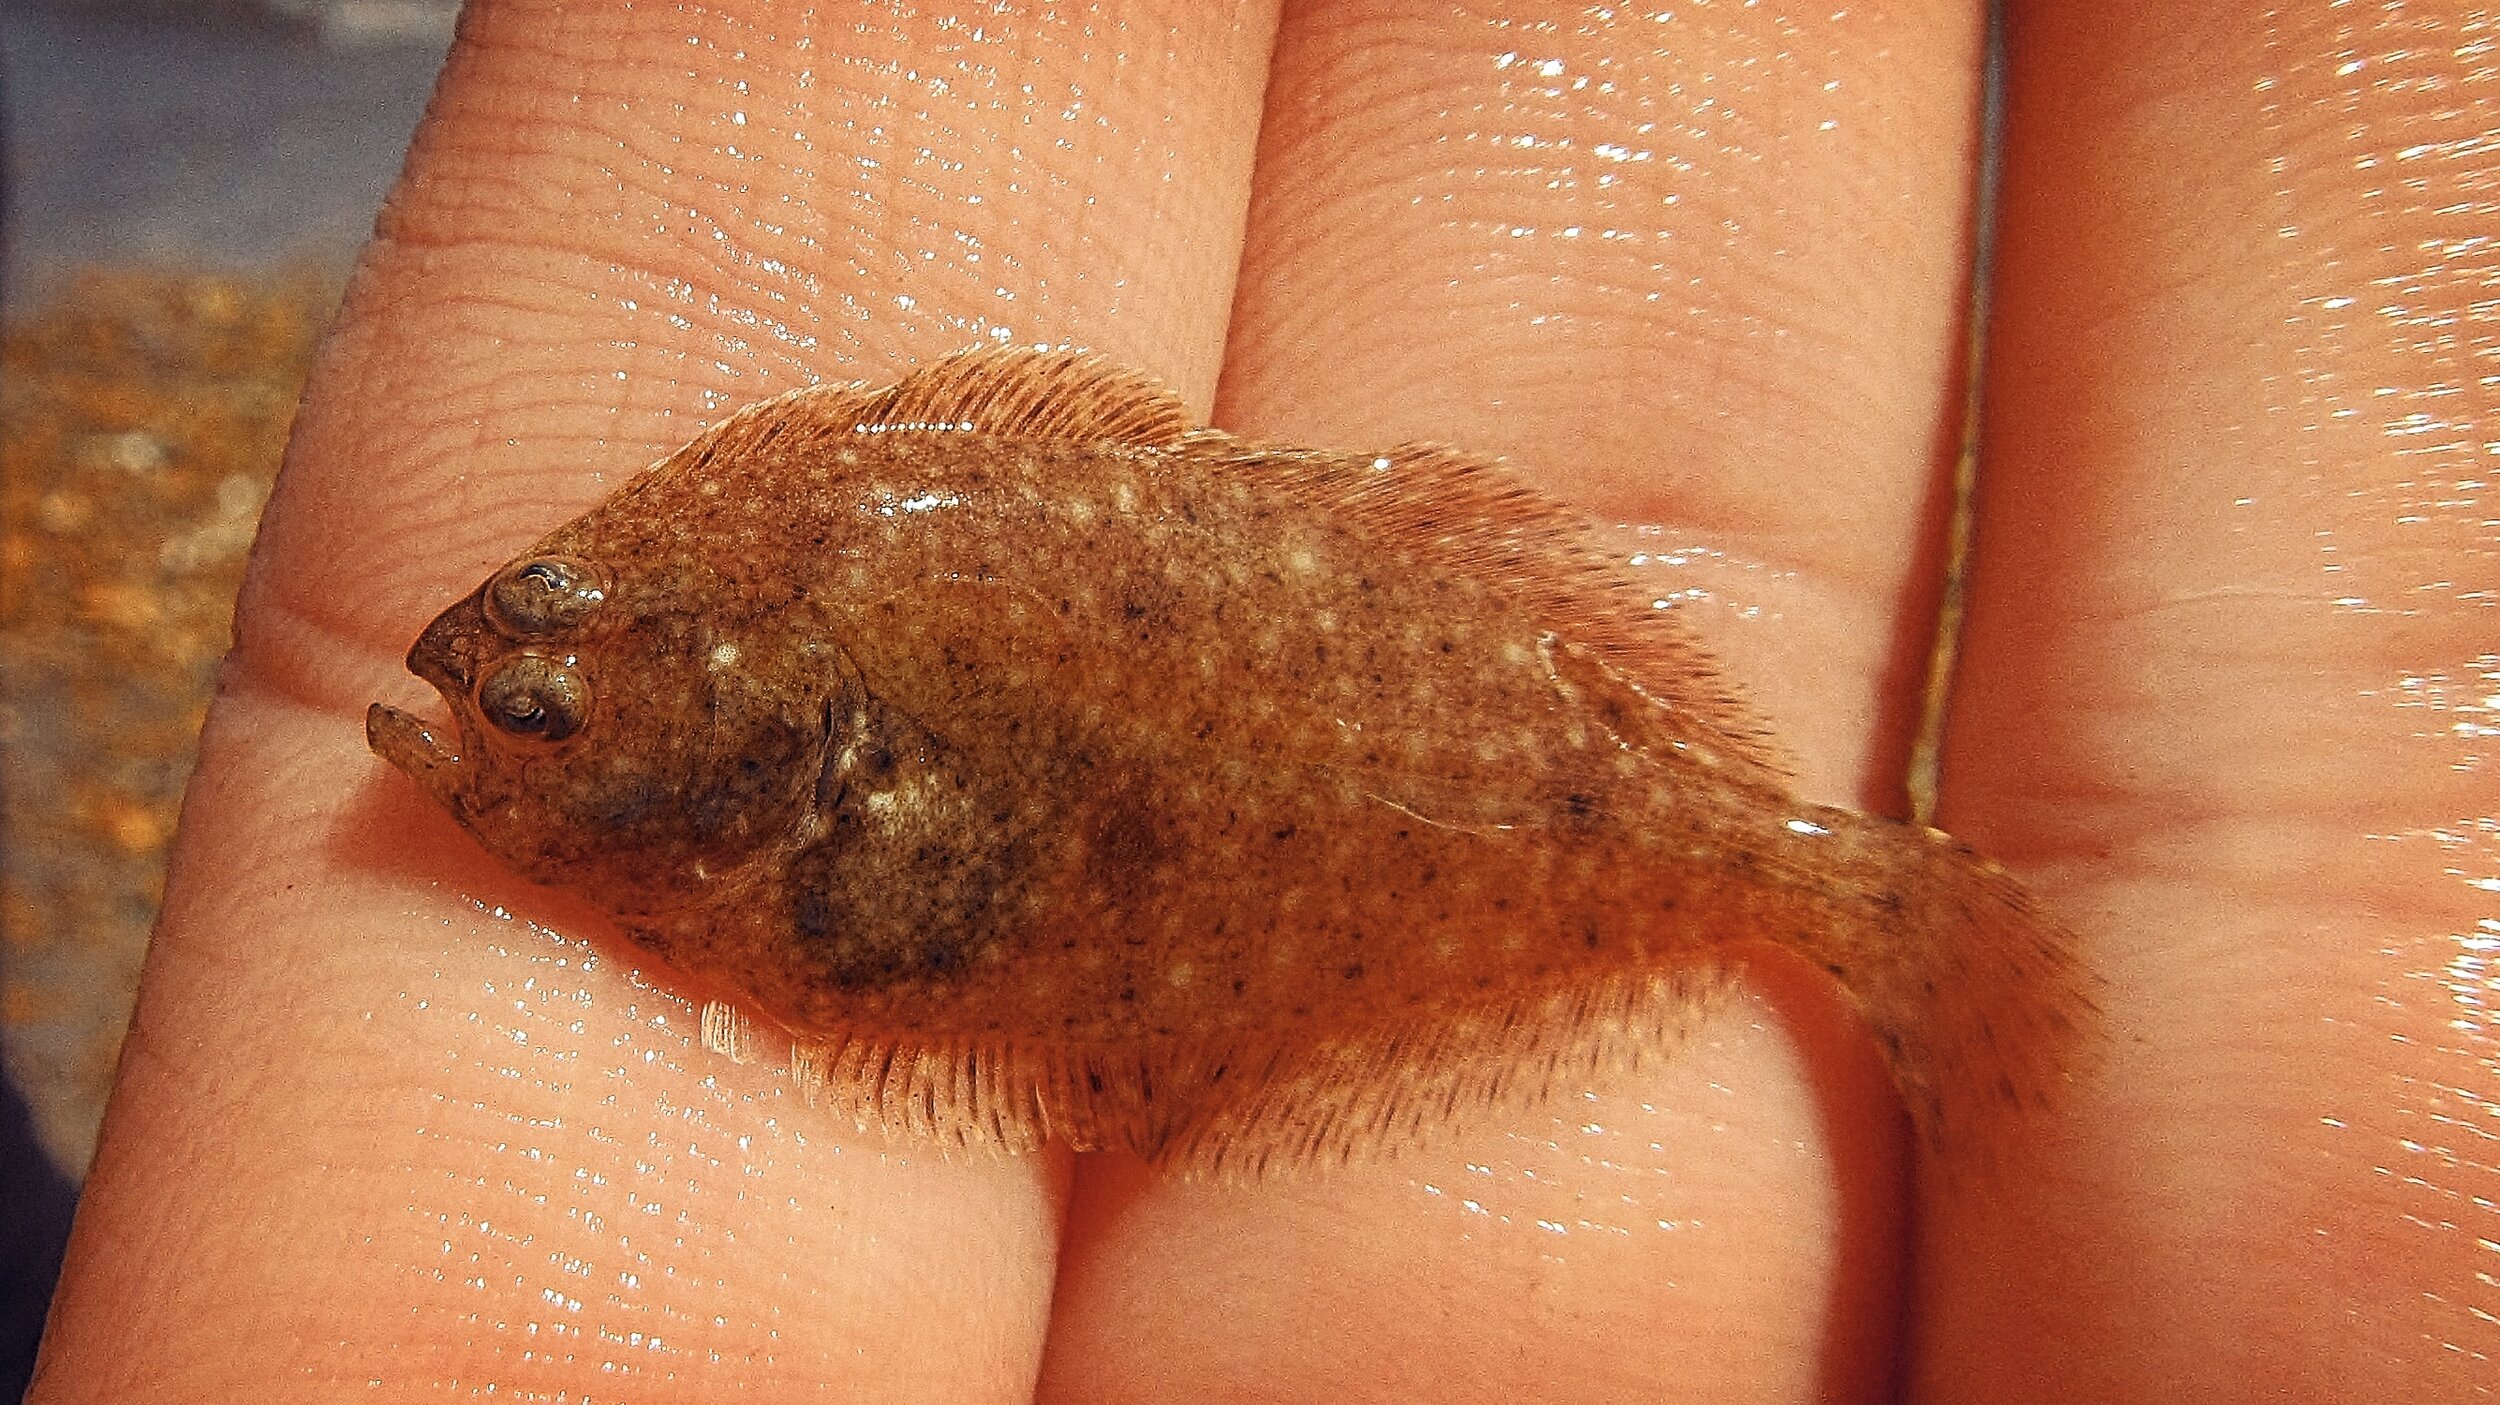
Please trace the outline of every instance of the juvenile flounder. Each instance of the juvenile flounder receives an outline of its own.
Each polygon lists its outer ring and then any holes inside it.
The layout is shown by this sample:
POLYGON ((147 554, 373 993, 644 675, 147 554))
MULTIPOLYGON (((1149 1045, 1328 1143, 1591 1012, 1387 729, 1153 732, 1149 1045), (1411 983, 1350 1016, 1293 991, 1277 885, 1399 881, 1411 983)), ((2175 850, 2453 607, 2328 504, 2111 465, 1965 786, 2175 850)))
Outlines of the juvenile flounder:
POLYGON ((1938 832, 1800 802, 1698 646, 1608 569, 1569 517, 1486 463, 1432 447, 1366 454, 1290 450, 1193 427, 1168 392, 1085 354, 1002 350, 946 358, 888 387, 816 386, 741 410, 509 564, 426 628, 408 663, 450 701, 452 733, 376 703, 368 738, 513 868, 588 895, 689 981, 788 1030, 803 1068, 867 1117, 955 1134, 1128 1150, 1187 1168, 1251 1168, 1392 1148, 1472 1109, 1662 1047, 1735 942, 1781 943, 1831 972, 1865 1012, 1929 1146, 1967 1146, 2001 1110, 2052 1092, 2084 1003, 2068 941, 1998 869, 1938 832))

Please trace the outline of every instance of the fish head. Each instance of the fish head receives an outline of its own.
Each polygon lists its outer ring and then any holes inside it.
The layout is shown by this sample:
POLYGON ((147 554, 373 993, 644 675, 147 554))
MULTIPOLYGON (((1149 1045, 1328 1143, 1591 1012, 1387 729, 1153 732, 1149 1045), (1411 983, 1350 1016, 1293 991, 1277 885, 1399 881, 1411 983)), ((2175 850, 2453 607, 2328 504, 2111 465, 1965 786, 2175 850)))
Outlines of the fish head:
POLYGON ((591 891, 613 912, 656 913, 684 907, 749 863, 785 851, 809 834, 817 779, 827 760, 833 716, 851 669, 838 647, 806 639, 794 612, 741 595, 753 608, 726 607, 700 562, 666 556, 628 568, 641 553, 567 549, 561 534, 498 571, 426 627, 408 654, 408 668, 440 691, 453 717, 447 729, 378 702, 368 710, 368 743, 454 816, 492 854, 536 881, 591 891))

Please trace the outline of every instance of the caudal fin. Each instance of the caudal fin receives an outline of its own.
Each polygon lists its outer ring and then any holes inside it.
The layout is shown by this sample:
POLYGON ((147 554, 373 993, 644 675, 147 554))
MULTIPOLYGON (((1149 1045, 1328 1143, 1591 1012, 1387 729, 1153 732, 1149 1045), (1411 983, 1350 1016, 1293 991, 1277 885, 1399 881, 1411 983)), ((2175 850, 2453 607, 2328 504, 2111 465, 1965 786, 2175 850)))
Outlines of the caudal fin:
POLYGON ((1939 830, 1831 810, 1816 817, 1845 837, 1847 879, 1826 889, 1832 916, 1809 940, 1815 955, 1846 987, 1873 1026, 1921 1139, 1939 1161, 1964 1166, 1988 1162, 2005 1131, 2062 1100, 2092 1051, 2093 980, 2078 958, 2075 940, 2003 868, 1939 830))

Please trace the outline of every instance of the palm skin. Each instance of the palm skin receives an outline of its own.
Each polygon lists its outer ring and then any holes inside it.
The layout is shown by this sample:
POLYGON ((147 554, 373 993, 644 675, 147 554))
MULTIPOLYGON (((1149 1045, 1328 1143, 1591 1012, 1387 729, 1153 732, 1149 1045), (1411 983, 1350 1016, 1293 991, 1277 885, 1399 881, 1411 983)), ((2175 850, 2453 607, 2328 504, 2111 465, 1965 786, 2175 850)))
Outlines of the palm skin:
POLYGON ((2500 864, 2488 763, 2492 535, 2479 458, 2493 412, 2476 289, 2498 261, 2473 226, 2492 164, 2466 20, 2199 9, 2196 35, 2153 7, 2015 6, 1972 610, 1949 732, 1942 820, 2011 864, 2078 928, 2106 982, 2107 1057, 1996 1192, 1922 1199, 1878 1061, 1817 980, 1772 962, 1673 1065, 1389 1163, 1251 1192, 1156 1178, 1116 1158, 951 1156, 853 1131, 765 1069, 707 1055, 684 1002, 639 980, 594 914, 508 878, 363 750, 365 701, 424 702, 398 657, 420 624, 507 555, 733 405, 815 378, 869 378, 981 339, 1085 343, 1160 376, 1228 429, 1315 444, 1434 439, 1504 454, 1622 535, 1627 558, 1690 616, 1781 731, 1814 798, 1892 809, 1915 715, 1961 379, 1980 7, 1459 17, 1356 4, 1284 12, 1158 4, 964 24, 742 4, 665 12, 476 4, 306 402, 259 550, 35 1400, 440 1394, 447 1383, 674 1398, 1079 1399, 1658 1398, 1996 1400, 2458 1398, 2493 1379, 2490 931, 2500 864))

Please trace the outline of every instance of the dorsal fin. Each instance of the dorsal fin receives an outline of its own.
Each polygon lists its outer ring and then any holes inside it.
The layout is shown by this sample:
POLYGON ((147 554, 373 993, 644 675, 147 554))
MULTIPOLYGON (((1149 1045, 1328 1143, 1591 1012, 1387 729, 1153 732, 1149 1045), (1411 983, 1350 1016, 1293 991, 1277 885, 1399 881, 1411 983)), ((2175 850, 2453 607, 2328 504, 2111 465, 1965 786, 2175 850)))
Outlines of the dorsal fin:
POLYGON ((1250 482, 1264 482, 1407 546, 1446 572, 1484 580, 1526 607, 1561 639, 1590 651, 1632 689, 1698 722, 1733 754, 1785 778, 1794 772, 1767 728, 1722 675, 1715 659, 1654 594, 1635 587, 1577 514, 1539 493, 1499 462, 1428 444, 1407 444, 1377 455, 1291 449, 1242 440, 1208 429, 1189 436, 1185 451, 1218 460, 1250 482))
POLYGON ((912 371, 893 384, 827 383, 803 388, 747 406, 715 426, 671 458, 680 464, 732 456, 778 442, 785 452, 815 442, 863 434, 968 433, 1010 438, 1159 447, 1175 446, 1193 427, 1181 400, 1156 382, 1086 350, 1011 347, 973 349, 942 357, 912 371))
POLYGON ((949 355, 911 372, 891 387, 861 396, 855 413, 862 432, 906 432, 923 426, 1012 438, 1169 447, 1194 427, 1180 399, 1160 384, 1092 352, 1071 349, 981 348, 949 355))
POLYGON ((657 467, 653 481, 770 446, 782 453, 802 452, 862 435, 971 433, 999 437, 1169 449, 1221 462, 1245 481, 1266 483, 1409 545, 1449 573, 1484 579, 1526 606, 1564 639, 1589 650, 1630 687, 1702 724, 1733 755, 1785 776, 1792 770, 1759 720, 1722 678, 1709 652, 1595 545, 1585 522, 1496 462, 1428 444, 1409 444, 1378 455, 1297 449, 1253 442, 1193 426, 1180 399, 1154 381, 1086 350, 1019 348, 975 348, 932 361, 890 385, 826 384, 804 388, 741 409, 657 467))

